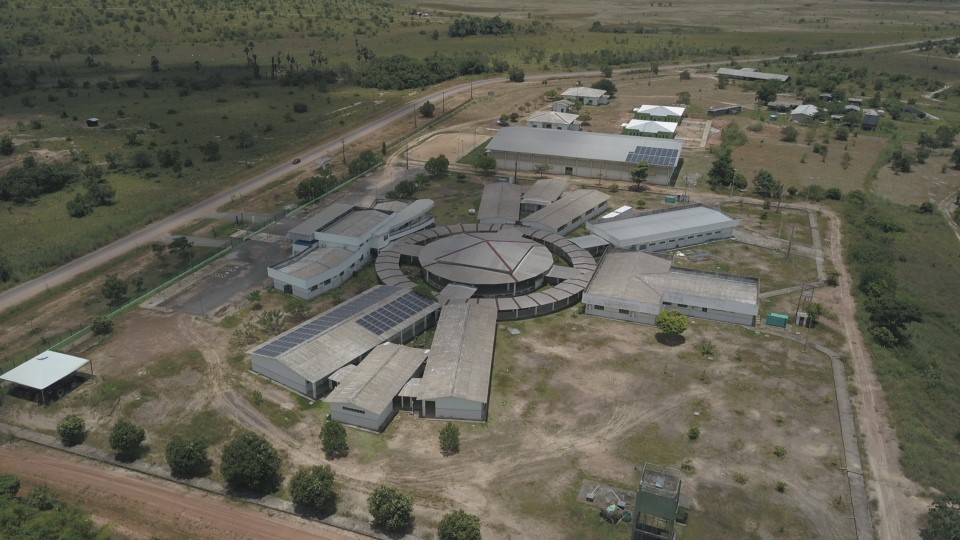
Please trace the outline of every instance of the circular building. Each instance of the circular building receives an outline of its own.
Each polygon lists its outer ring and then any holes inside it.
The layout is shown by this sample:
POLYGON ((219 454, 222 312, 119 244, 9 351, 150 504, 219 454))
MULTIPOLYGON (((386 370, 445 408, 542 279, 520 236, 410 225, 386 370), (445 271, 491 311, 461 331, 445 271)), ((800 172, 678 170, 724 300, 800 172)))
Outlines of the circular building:
POLYGON ((425 280, 432 286, 441 289, 450 284, 462 285, 476 288, 475 297, 515 296, 537 290, 544 285, 544 277, 553 265, 553 256, 545 246, 526 237, 517 229, 503 229, 491 232, 467 232, 444 237, 425 245, 419 254, 419 263, 423 270, 425 280))

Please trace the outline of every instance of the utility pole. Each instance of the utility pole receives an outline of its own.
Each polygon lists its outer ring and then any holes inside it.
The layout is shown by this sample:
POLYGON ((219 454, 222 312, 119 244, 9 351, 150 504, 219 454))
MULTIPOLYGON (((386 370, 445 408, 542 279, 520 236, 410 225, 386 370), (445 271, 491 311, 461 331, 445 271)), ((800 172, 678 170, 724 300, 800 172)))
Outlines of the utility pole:
POLYGON ((416 104, 414 104, 413 107, 414 107, 413 112, 414 126, 416 130, 417 127, 417 120, 416 116, 417 110, 416 104))
POLYGON ((791 229, 791 232, 788 244, 788 247, 785 258, 789 258, 792 247, 793 238, 795 230, 796 224, 794 224, 791 229))
POLYGON ((442 113, 440 114, 445 114, 445 92, 442 92, 442 113))
POLYGON ((344 165, 345 163, 346 165, 345 152, 345 139, 341 138, 342 159, 344 165))

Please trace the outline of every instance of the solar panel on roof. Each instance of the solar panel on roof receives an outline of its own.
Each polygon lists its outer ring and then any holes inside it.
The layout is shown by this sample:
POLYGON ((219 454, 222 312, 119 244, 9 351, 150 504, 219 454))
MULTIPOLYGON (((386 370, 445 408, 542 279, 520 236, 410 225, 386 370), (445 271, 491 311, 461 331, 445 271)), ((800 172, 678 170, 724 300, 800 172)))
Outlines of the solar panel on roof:
POLYGON ((434 303, 434 302, 414 293, 410 292, 396 299, 358 320, 357 323, 364 328, 376 334, 381 335, 398 326, 406 320, 434 303))
POLYGON ((331 311, 304 325, 291 333, 278 337, 255 350, 252 354, 274 357, 278 356, 300 345, 353 316, 396 293, 398 289, 387 286, 381 286, 353 298, 341 304, 331 311))

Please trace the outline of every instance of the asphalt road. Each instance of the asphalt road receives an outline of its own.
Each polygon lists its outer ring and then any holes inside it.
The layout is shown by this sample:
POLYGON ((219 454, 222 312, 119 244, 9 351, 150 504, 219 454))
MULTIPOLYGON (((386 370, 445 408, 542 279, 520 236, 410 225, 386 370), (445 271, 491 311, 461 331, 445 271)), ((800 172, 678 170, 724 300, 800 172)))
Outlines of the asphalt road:
MULTIPOLYGON (((338 137, 305 151, 300 155, 301 163, 296 166, 287 161, 222 192, 194 206, 184 209, 45 274, 0 293, 0 313, 48 289, 65 283, 82 273, 89 271, 110 261, 141 245, 163 240, 170 231, 211 215, 219 208, 233 199, 253 192, 262 187, 302 168, 311 166, 314 161, 322 157, 334 155, 341 150, 341 145, 361 141, 412 113, 415 107, 427 100, 435 102, 445 94, 456 95, 505 81, 502 76, 483 80, 463 83, 426 93, 387 113, 338 137)), ((534 74, 526 77, 526 81, 538 81, 546 79, 596 77, 598 71, 534 74)), ((913 42, 828 51, 820 54, 841 53, 916 45, 927 40, 913 42)), ((663 70, 707 66, 708 62, 662 66, 663 70)), ((747 59, 739 59, 741 63, 774 60, 781 57, 762 57, 747 59)), ((622 73, 636 68, 616 70, 622 73)))

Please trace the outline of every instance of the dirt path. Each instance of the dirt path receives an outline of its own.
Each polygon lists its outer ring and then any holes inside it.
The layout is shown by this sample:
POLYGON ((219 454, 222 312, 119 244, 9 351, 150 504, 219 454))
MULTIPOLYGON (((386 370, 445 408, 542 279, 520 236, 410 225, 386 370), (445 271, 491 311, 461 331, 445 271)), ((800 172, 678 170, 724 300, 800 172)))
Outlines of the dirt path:
POLYGON ((270 514, 252 507, 235 504, 182 486, 156 480, 128 471, 97 465, 62 454, 53 455, 33 448, 2 446, 0 450, 0 470, 15 472, 25 484, 46 483, 72 498, 81 498, 86 506, 95 510, 95 521, 106 520, 117 525, 115 529, 138 538, 149 538, 155 534, 168 534, 172 537, 214 539, 272 539, 355 540, 365 537, 284 514, 270 514), (114 516, 111 510, 117 501, 122 501, 122 514, 114 516))
POLYGON ((842 234, 839 215, 829 210, 822 210, 830 219, 830 255, 840 275, 838 318, 842 322, 848 352, 853 368, 853 383, 858 392, 852 400, 856 406, 858 423, 866 450, 871 492, 877 504, 876 517, 878 537, 882 540, 894 540, 919 538, 917 520, 926 509, 928 502, 916 495, 922 489, 903 474, 899 459, 900 455, 896 433, 888 418, 887 406, 883 390, 873 370, 872 363, 856 320, 855 302, 851 294, 852 284, 851 276, 842 258, 842 234))
POLYGON ((943 214, 958 240, 960 242, 960 226, 954 221, 952 212, 954 207, 953 202, 957 198, 957 194, 950 194, 938 203, 938 207, 943 214))

